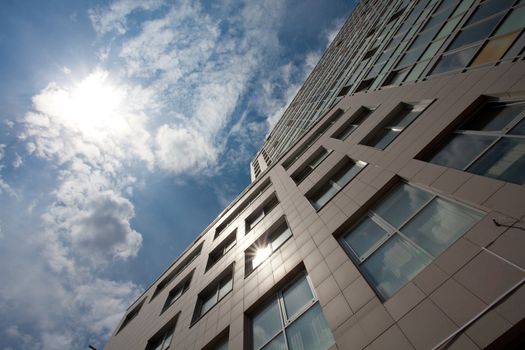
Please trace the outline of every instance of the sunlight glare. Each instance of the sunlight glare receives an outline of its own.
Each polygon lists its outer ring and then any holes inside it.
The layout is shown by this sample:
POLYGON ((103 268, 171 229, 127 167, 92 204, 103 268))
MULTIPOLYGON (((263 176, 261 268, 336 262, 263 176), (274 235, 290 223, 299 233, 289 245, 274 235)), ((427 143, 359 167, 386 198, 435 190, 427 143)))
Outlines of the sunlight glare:
POLYGON ((126 128, 127 124, 120 110, 122 108, 124 97, 123 91, 120 90, 109 81, 107 72, 103 71, 95 71, 79 83, 77 83, 70 93, 68 101, 65 106, 67 118, 71 120, 85 134, 101 133, 103 134, 119 132, 122 128, 126 128))
POLYGON ((265 246, 267 247, 257 249, 257 250, 253 259, 252 263, 254 268, 261 264, 264 261, 271 255, 271 249, 270 245, 265 246))

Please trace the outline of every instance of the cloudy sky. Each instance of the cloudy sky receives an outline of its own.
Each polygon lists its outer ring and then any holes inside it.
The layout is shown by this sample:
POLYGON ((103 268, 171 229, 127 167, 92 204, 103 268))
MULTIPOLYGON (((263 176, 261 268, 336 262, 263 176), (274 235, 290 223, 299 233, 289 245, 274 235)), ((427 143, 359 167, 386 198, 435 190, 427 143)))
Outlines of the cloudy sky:
POLYGON ((4 0, 0 6, 0 243, 0 349, 84 349, 90 343, 101 348, 129 305, 249 182, 249 162, 270 129, 353 8, 354 0, 248 0, 165 1, 157 0, 89 1, 30 1, 4 0))

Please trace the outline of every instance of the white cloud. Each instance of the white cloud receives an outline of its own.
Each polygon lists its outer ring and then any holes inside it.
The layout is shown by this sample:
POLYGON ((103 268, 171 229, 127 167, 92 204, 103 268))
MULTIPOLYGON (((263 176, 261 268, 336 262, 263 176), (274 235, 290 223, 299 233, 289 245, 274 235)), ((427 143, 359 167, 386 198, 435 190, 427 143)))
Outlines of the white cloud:
POLYGON ((27 140, 28 151, 46 159, 52 159, 61 164, 81 158, 90 164, 110 172, 119 167, 121 162, 138 159, 145 162, 150 166, 153 162, 153 156, 148 144, 150 136, 145 127, 147 121, 144 111, 150 102, 154 105, 151 96, 139 87, 118 84, 110 82, 108 72, 97 69, 79 83, 64 87, 52 82, 33 99, 34 110, 25 116, 25 129, 20 135, 20 139, 27 140))
MULTIPOLYGON (((142 235, 131 227, 131 221, 135 214, 133 205, 127 197, 136 180, 127 170, 139 163, 143 169, 151 169, 155 163, 152 140, 146 127, 148 120, 146 112, 156 107, 150 93, 142 88, 113 81, 106 71, 97 69, 81 81, 67 86, 51 83, 33 98, 33 110, 27 113, 23 121, 24 128, 18 137, 25 142, 28 153, 50 162, 57 168, 57 187, 51 194, 51 203, 42 214, 42 227, 25 235, 25 242, 39 253, 31 258, 31 264, 21 263, 27 271, 19 271, 33 285, 29 288, 19 275, 10 277, 10 286, 0 290, 0 300, 15 304, 28 299, 33 325, 39 329, 32 343, 43 349, 59 349, 76 347, 87 333, 106 338, 116 325, 127 305, 138 293, 140 288, 132 283, 111 281, 100 277, 99 273, 118 260, 125 260, 136 256, 142 244, 142 235)), ((21 318, 25 317, 25 311, 18 309, 21 318)))
MULTIPOLYGON (((2 178, 2 174, 0 173, 0 194, 5 193, 9 194, 10 196, 17 197, 16 193, 10 185, 2 178)), ((4 144, 0 144, 0 161, 2 161, 5 156, 5 151, 6 145, 4 144)), ((4 165, 0 163, 0 172, 1 172, 4 167, 4 165)))
POLYGON ((23 165, 23 161, 21 157, 18 153, 15 153, 15 159, 13 160, 12 165, 15 169, 18 168, 23 165))
POLYGON ((206 168, 217 161, 217 152, 204 137, 204 135, 193 130, 182 127, 179 128, 166 125, 162 125, 157 132, 156 141, 157 146, 155 154, 160 168, 174 173, 185 172, 197 172, 206 168))
POLYGON ((127 16, 137 10, 154 10, 161 6, 163 1, 153 0, 121 0, 113 2, 108 8, 103 7, 90 10, 89 15, 91 21, 94 28, 98 33, 103 34, 108 32, 115 31, 121 34, 125 34, 127 27, 127 16))
POLYGON ((228 135, 237 135, 229 133, 224 128, 232 122, 232 115, 240 100, 246 94, 249 82, 266 63, 265 53, 278 52, 277 28, 283 11, 283 3, 276 1, 250 2, 243 4, 241 12, 227 20, 214 18, 204 12, 199 3, 183 1, 172 7, 164 16, 144 22, 139 33, 123 42, 118 53, 128 78, 155 78, 146 88, 157 97, 166 121, 156 131, 155 159, 161 169, 176 173, 218 169, 218 160, 223 154, 228 135), (221 25, 237 29, 232 31, 221 29, 221 25))

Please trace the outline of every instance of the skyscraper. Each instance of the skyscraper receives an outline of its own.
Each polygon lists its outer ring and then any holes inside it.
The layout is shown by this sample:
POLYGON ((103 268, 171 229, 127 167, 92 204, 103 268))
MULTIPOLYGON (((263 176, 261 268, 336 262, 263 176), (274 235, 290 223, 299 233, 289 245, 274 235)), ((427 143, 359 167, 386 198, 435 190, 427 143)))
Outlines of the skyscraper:
POLYGON ((525 265, 525 65, 523 51, 525 44, 525 3, 521 1, 430 0, 412 1, 362 1, 342 28, 263 145, 251 165, 253 181, 197 238, 132 305, 105 348, 112 349, 435 349, 519 348, 524 345, 525 265))

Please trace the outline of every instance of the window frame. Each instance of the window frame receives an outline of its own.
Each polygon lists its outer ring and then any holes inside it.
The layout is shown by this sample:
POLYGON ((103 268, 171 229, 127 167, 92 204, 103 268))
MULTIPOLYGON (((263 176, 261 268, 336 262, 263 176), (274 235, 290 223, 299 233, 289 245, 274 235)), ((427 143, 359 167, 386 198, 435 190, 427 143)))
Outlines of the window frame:
POLYGON ((392 111, 387 114, 380 123, 359 142, 359 144, 382 151, 386 150, 390 145, 424 113, 425 113, 435 100, 436 99, 425 100, 414 102, 401 102, 394 107, 392 111), (388 132, 396 132, 395 136, 390 140, 381 148, 377 146, 384 139, 388 132), (399 125, 405 118, 412 113, 417 113, 404 127, 399 125), (421 108, 419 112, 412 112, 419 108, 421 108), (397 121, 396 125, 392 124, 397 121))
POLYGON ((147 297, 145 297, 134 307, 128 312, 127 313, 123 319, 120 326, 115 334, 117 334, 121 332, 131 321, 137 317, 141 309, 144 304, 147 297))
POLYGON ((280 202, 275 191, 269 197, 265 199, 263 203, 249 215, 245 220, 245 232, 246 234, 252 231, 264 218, 268 216, 270 212, 274 210, 279 204, 280 202))
POLYGON ((358 127, 366 120, 371 116, 378 107, 376 106, 360 106, 352 115, 348 120, 333 133, 330 137, 338 140, 345 141, 351 134, 355 132, 358 127))
POLYGON ((510 183, 515 183, 498 178, 485 175, 480 175, 469 171, 469 168, 479 160, 483 158, 497 143, 504 139, 514 139, 525 140, 525 135, 513 134, 511 132, 518 124, 525 121, 525 98, 509 100, 493 99, 488 98, 478 105, 473 112, 469 113, 467 117, 463 119, 461 124, 447 134, 446 138, 441 142, 439 142, 439 146, 430 151, 424 153, 430 153, 429 156, 420 157, 425 161, 439 166, 450 167, 437 163, 433 163, 432 159, 448 146, 454 137, 458 135, 473 136, 481 136, 491 137, 495 138, 476 155, 471 161, 461 168, 449 167, 472 174, 510 183), (483 113, 484 109, 492 105, 500 105, 504 106, 511 105, 524 105, 523 110, 510 121, 501 130, 489 131, 462 129, 462 127, 471 121, 475 120, 476 116, 483 113))
MULTIPOLYGON (((287 330, 292 324, 304 315, 317 304, 322 308, 313 284, 307 272, 303 270, 286 283, 276 292, 267 297, 262 304, 249 314, 249 338, 250 343, 249 350, 258 350, 262 349, 282 334, 284 338, 284 343, 289 350, 287 332, 287 330), (257 314, 276 301, 278 306, 280 319, 280 330, 259 347, 255 349, 253 343, 254 339, 253 332, 253 320, 257 314), (312 294, 312 298, 300 308, 290 317, 287 316, 284 298, 284 292, 302 278, 304 277, 312 294)), ((330 327, 327 322, 327 327, 333 337, 332 329, 330 327)), ((336 343, 334 338, 334 342, 332 345, 336 343)))
POLYGON ((220 274, 199 293, 197 297, 197 301, 195 306, 190 328, 207 314, 218 304, 227 296, 232 293, 233 289, 234 280, 233 276, 234 272, 234 265, 233 263, 228 267, 220 274), (214 296, 215 302, 208 309, 203 312, 203 307, 208 300, 214 296), (220 294, 221 289, 228 284, 231 284, 231 288, 222 296, 220 294))
POLYGON ((300 166, 297 170, 292 173, 291 177, 294 182, 298 185, 302 183, 320 164, 332 154, 333 150, 323 147, 325 146, 320 146, 305 162, 304 164, 300 166))
POLYGON ((420 271, 430 264, 447 249, 451 246, 480 221, 486 213, 478 208, 471 206, 435 192, 421 186, 403 181, 397 181, 387 189, 382 191, 381 196, 367 207, 366 211, 360 213, 360 215, 353 220, 351 224, 339 230, 340 232, 335 234, 336 238, 343 249, 359 270, 364 278, 381 301, 385 302, 392 297, 412 279, 408 279, 405 283, 390 296, 385 295, 374 285, 373 278, 361 266, 375 253, 396 235, 411 246, 417 251, 428 258, 428 264, 422 266, 420 271), (417 243, 402 231, 417 215, 425 210, 434 200, 438 198, 442 200, 471 210, 480 214, 482 217, 458 237, 449 243, 448 247, 443 251, 435 256, 417 243), (399 223, 397 228, 392 224, 375 212, 374 208, 378 206, 392 193, 402 185, 407 185, 422 191, 431 196, 416 210, 403 221, 399 223), (369 219, 381 229, 385 232, 385 236, 380 239, 375 243, 364 253, 360 255, 352 248, 345 238, 351 235, 359 225, 367 219, 369 219))
MULTIPOLYGON (((479 3, 472 12, 468 11, 469 17, 462 21, 462 27, 447 39, 447 47, 436 59, 426 74, 433 77, 474 68, 486 66, 492 66, 502 61, 511 59, 514 57, 506 57, 507 52, 509 52, 525 32, 525 25, 516 28, 512 31, 501 34, 499 31, 502 25, 513 12, 524 8, 525 4, 514 1, 511 5, 487 16, 481 18, 474 22, 470 22, 476 15, 478 9, 487 4, 490 0, 479 3), (512 33, 516 33, 516 35, 511 41, 504 51, 500 55, 498 59, 483 62, 479 64, 475 64, 478 57, 487 45, 494 41, 512 33), (470 42, 457 47, 453 47, 455 40, 464 32, 479 25, 497 18, 499 17, 495 24, 486 36, 475 41, 470 42), (455 68, 441 70, 439 66, 442 61, 446 58, 463 53, 471 50, 471 53, 462 65, 455 68)), ((518 52, 523 51, 523 46, 518 52)))
POLYGON ((206 262, 205 272, 209 271, 212 267, 216 265, 226 254, 234 248, 237 243, 237 230, 236 228, 221 241, 208 255, 207 264, 206 262))
POLYGON ((173 343, 174 335, 180 314, 179 312, 173 317, 158 331, 149 339, 146 346, 146 350, 154 350, 159 348, 159 344, 161 350, 169 349, 173 343), (169 343, 167 348, 164 343, 169 336, 169 343))
POLYGON ((284 245, 288 241, 293 237, 293 233, 288 222, 287 221, 285 215, 279 219, 251 245, 244 251, 245 259, 245 279, 249 276, 260 266, 270 259, 270 257, 284 245), (256 266, 252 264, 255 255, 255 251, 261 248, 263 244, 265 249, 270 249, 271 251, 267 257, 256 266), (276 248, 271 244, 279 238, 287 229, 290 233, 276 248), (275 235, 284 225, 286 228, 276 236, 275 235))
POLYGON ((355 160, 345 155, 338 163, 338 164, 331 169, 324 178, 315 185, 305 195, 312 207, 318 212, 320 211, 345 187, 367 167, 368 163, 360 160, 355 160), (347 166, 349 167, 345 173, 345 174, 351 171, 355 167, 361 168, 341 186, 334 178, 339 177, 347 166), (316 204, 317 201, 330 191, 331 187, 336 189, 332 196, 321 205, 316 204), (326 187, 327 191, 323 191, 326 187), (319 194, 323 192, 322 196, 319 194))
POLYGON ((169 292, 162 309, 160 314, 164 313, 167 310, 179 299, 188 291, 191 285, 192 280, 195 269, 193 269, 190 273, 173 288, 169 292), (176 291, 178 295, 174 297, 170 300, 171 297, 176 291))

